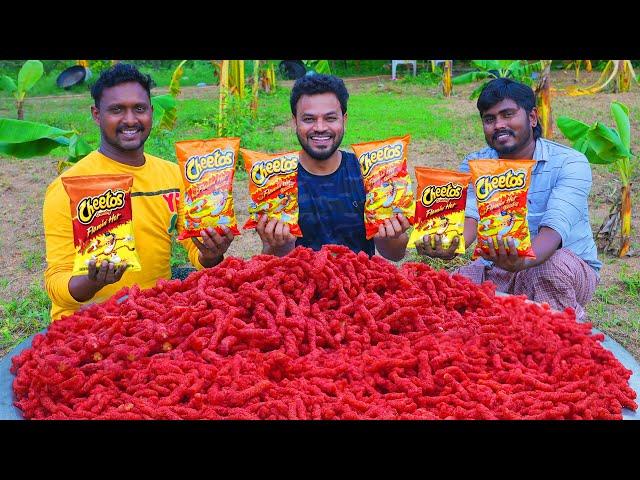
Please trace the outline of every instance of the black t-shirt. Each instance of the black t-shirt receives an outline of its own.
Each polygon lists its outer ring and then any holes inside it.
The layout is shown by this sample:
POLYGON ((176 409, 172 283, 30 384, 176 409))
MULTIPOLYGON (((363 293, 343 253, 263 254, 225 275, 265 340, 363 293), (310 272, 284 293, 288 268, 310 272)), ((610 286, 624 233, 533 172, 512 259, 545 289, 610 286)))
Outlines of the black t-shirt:
POLYGON ((366 240, 364 222, 365 189, 359 165, 354 154, 342 151, 341 163, 337 170, 329 175, 314 175, 305 170, 302 165, 298 163, 298 185, 299 223, 304 237, 296 239, 296 246, 305 246, 318 251, 324 244, 336 244, 346 246, 356 253, 364 251, 370 256, 375 254, 374 240, 366 240))

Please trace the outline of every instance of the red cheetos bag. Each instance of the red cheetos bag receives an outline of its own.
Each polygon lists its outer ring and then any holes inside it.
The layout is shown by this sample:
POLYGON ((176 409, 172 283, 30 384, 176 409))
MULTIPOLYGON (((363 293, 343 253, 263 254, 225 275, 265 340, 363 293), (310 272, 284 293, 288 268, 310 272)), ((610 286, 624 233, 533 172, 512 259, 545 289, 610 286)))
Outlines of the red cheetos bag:
POLYGON ((366 238, 371 239, 378 231, 380 225, 400 212, 412 223, 415 209, 415 202, 411 179, 407 170, 407 150, 410 139, 409 134, 402 137, 395 137, 385 140, 351 145, 359 162, 366 194, 364 211, 365 220, 366 238))
POLYGON ((249 178, 249 187, 251 198, 249 206, 249 218, 243 227, 245 229, 252 229, 256 227, 259 217, 264 213, 270 218, 278 218, 289 226, 289 230, 292 235, 301 237, 302 233, 298 223, 298 216, 299 212, 298 203, 297 169, 299 158, 299 152, 297 151, 275 154, 262 153, 244 149, 240 149, 244 159, 245 165, 249 178))
POLYGON ((62 177, 63 186, 69 196, 76 252, 72 275, 87 275, 89 262, 94 259, 98 268, 104 260, 117 265, 126 261, 128 270, 141 271, 140 260, 136 250, 133 232, 131 200, 130 196, 133 176, 124 174, 116 175, 101 175, 62 177))
POLYGON ((519 256, 535 258, 535 254, 531 246, 530 234, 527 219, 527 195, 531 180, 531 174, 535 160, 504 160, 482 159, 469 161, 469 165, 480 218, 477 235, 477 245, 474 251, 474 258, 478 257, 481 250, 488 254, 490 249, 482 244, 486 241, 491 241, 495 249, 499 248, 498 240, 502 239, 507 249, 506 237, 513 238, 519 256))
POLYGON ((192 237, 199 237, 202 230, 212 226, 221 235, 225 235, 222 226, 228 227, 234 235, 240 235, 234 210, 232 193, 235 168, 241 138, 232 138, 219 138, 208 140, 194 140, 177 142, 175 146, 178 162, 185 187, 184 196, 184 227, 179 236, 179 240, 192 237))
POLYGON ((443 248, 448 248, 455 237, 460 239, 455 253, 465 254, 464 228, 467 191, 471 176, 471 174, 435 168, 415 167, 416 178, 418 185, 418 197, 416 203, 416 212, 414 222, 414 228, 410 235, 407 247, 414 247, 417 241, 421 243, 424 235, 441 235, 443 248))

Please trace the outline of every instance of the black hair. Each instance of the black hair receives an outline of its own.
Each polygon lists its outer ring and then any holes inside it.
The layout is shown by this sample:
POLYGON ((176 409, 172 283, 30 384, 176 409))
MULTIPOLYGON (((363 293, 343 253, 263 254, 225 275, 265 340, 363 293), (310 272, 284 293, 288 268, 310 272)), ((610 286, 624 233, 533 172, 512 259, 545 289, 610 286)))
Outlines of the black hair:
POLYGON ((343 116, 347 111, 347 103, 349 95, 343 80, 333 75, 318 74, 304 75, 296 81, 291 91, 290 102, 292 114, 296 116, 296 106, 300 97, 304 95, 313 95, 325 93, 334 93, 340 102, 341 109, 343 116))
MULTIPOLYGON (((507 78, 498 78, 489 82, 482 91, 477 101, 477 107, 481 115, 485 111, 505 99, 511 99, 529 115, 532 110, 536 105, 535 95, 531 87, 507 78)), ((537 123, 533 130, 533 135, 535 140, 542 136, 542 127, 539 117, 537 123)))
POLYGON ((98 79, 91 89, 91 96, 93 97, 96 107, 98 107, 102 96, 103 90, 127 82, 138 82, 145 90, 151 99, 150 89, 155 86, 153 81, 149 75, 141 73, 135 66, 130 64, 118 63, 103 71, 98 79))

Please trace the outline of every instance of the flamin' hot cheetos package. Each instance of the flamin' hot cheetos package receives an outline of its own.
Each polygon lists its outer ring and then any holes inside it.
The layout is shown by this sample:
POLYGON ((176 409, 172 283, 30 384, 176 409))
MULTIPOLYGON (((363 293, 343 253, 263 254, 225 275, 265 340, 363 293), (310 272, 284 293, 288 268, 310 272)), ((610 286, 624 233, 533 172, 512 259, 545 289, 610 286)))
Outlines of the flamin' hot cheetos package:
POLYGON ((225 235, 222 226, 228 227, 234 235, 239 235, 232 197, 233 181, 240 142, 240 138, 231 137, 206 140, 194 140, 177 142, 175 146, 177 157, 185 188, 184 195, 184 227, 179 236, 179 240, 192 237, 199 237, 202 230, 212 226, 221 235, 225 235))
POLYGON ((421 242, 424 235, 441 235, 442 246, 447 249, 455 237, 460 238, 455 253, 465 254, 465 242, 463 237, 467 191, 471 176, 470 174, 436 168, 416 167, 415 172, 418 185, 418 197, 416 201, 416 211, 414 221, 414 228, 410 235, 407 247, 414 247, 417 242, 421 242))
POLYGON ((412 223, 415 209, 415 202, 411 179, 407 170, 407 152, 410 136, 406 135, 402 137, 395 137, 380 141, 356 144, 351 145, 358 160, 363 178, 366 195, 364 211, 365 221, 366 238, 371 239, 378 231, 380 225, 397 214, 401 213, 412 223))
POLYGON ((243 227, 245 229, 252 229, 256 227, 260 215, 266 214, 269 219, 276 218, 288 225, 290 233, 295 236, 301 237, 302 233, 298 223, 299 210, 298 199, 297 169, 299 158, 299 152, 295 151, 276 154, 270 154, 243 149, 240 149, 249 178, 249 187, 251 199, 248 210, 249 218, 243 227))
POLYGON ((484 242, 492 242, 496 252, 499 247, 499 242, 501 238, 506 249, 509 248, 505 237, 512 237, 519 256, 535 258, 535 254, 531 246, 530 234, 527 219, 527 195, 531 180, 531 174, 535 160, 504 160, 483 159, 469 161, 469 165, 480 218, 478 223, 477 244, 473 256, 477 258, 481 252, 490 253, 484 242))
POLYGON ((133 176, 124 175, 102 175, 62 177, 62 183, 70 199, 70 204, 76 253, 72 274, 82 275, 88 273, 88 264, 94 258, 98 268, 103 260, 118 265, 126 261, 128 270, 141 271, 140 261, 136 249, 133 233, 131 200, 130 195, 133 176))

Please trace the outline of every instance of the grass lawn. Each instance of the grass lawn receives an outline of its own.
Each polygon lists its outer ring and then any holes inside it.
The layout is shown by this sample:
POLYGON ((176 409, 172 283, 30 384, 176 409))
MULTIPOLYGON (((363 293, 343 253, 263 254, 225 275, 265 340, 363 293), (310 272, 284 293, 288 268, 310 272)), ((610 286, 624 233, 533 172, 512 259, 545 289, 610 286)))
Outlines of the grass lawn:
MULTIPOLYGON (((443 98, 437 85, 422 85, 412 82, 378 80, 367 83, 348 83, 350 94, 347 129, 342 148, 348 149, 350 144, 407 134, 412 135, 409 157, 410 166, 425 165, 456 169, 465 154, 485 146, 475 102, 467 98, 475 85, 456 87, 452 98, 443 98)), ((57 149, 49 157, 22 161, 0 157, 0 190, 7 213, 4 224, 0 226, 1 271, 0 280, 0 357, 27 336, 48 324, 49 300, 41 285, 45 263, 41 212, 43 195, 47 185, 56 175, 56 162, 66 156, 63 149, 57 149)), ((594 324, 620 342, 639 360, 640 355, 640 265, 637 258, 618 259, 601 255, 604 262, 601 282, 588 309, 589 317, 594 324)), ((217 130, 218 99, 216 89, 189 87, 199 77, 194 73, 184 72, 189 79, 178 101, 178 123, 174 131, 153 131, 146 145, 148 153, 175 161, 173 143, 179 140, 214 137, 217 130)), ((258 115, 254 121, 245 113, 234 118, 226 134, 240 136, 244 148, 274 152, 298 148, 298 142, 290 124, 289 87, 280 87, 273 95, 261 94, 258 115)), ((81 96, 30 97, 25 104, 25 119, 78 130, 93 147, 98 145, 100 132, 90 117, 91 99, 85 89, 81 96)), ((609 104, 616 98, 630 106, 634 147, 637 152, 640 114, 640 89, 635 85, 630 93, 576 97, 558 96, 553 100, 554 116, 568 115, 588 123, 597 119, 610 124, 609 104)), ((593 166, 594 180, 590 203, 592 225, 596 230, 609 208, 609 198, 618 186, 616 173, 606 167, 593 166)), ((239 168, 234 187, 235 205, 239 223, 244 223, 248 199, 246 174, 239 168)), ((246 258, 258 252, 259 244, 256 234, 249 232, 234 240, 229 253, 246 258)), ((12 99, 0 96, 0 116, 13 117, 15 113, 12 99)), ((560 87, 572 81, 573 72, 553 71, 555 85, 560 87)), ((633 219, 632 248, 640 251, 639 222, 636 214, 633 219)), ((182 250, 176 247, 172 264, 179 265, 186 261, 182 250)), ((598 72, 583 75, 584 84, 588 84, 597 78, 598 72)), ((632 203, 640 206, 640 190, 635 188, 632 203)), ((404 261, 421 261, 414 252, 409 252, 404 261)), ((360 66, 364 75, 373 67, 364 63, 360 66)), ((554 140, 567 144, 566 140, 557 132, 554 140)), ((451 268, 448 264, 433 262, 436 268, 451 268)), ((165 78, 167 71, 161 71, 158 77, 165 78)))

